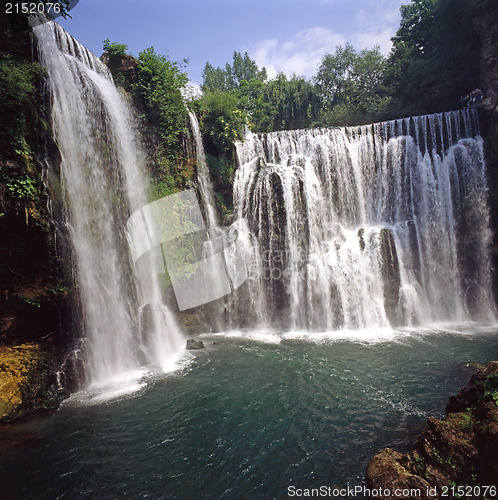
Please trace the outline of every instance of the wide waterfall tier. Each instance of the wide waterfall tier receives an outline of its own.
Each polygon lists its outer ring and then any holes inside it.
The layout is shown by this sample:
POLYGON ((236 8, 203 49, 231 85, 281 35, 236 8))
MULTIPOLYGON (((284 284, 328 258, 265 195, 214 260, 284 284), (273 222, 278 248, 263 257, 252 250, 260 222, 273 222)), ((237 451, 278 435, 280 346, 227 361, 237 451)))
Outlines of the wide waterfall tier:
POLYGON ((183 341, 171 313, 162 304, 161 293, 157 277, 152 271, 142 267, 139 272, 132 264, 125 229, 130 214, 147 203, 143 161, 128 108, 114 85, 109 71, 96 57, 55 23, 47 23, 35 27, 41 64, 46 68, 52 99, 52 121, 55 139, 61 154, 60 176, 52 172, 52 191, 61 193, 64 214, 73 249, 75 278, 81 303, 83 323, 81 327, 85 344, 85 365, 89 382, 102 382, 135 370, 145 364, 167 369, 173 356, 181 350, 183 341))
POLYGON ((438 321, 495 320, 495 311, 491 288, 489 249, 491 238, 487 200, 487 191, 482 139, 479 134, 477 113, 467 110, 416 117, 358 127, 284 131, 258 135, 248 133, 244 141, 236 145, 239 165, 234 186, 234 200, 238 216, 248 223, 249 273, 251 277, 245 290, 233 300, 230 308, 233 326, 257 320, 263 326, 299 329, 351 329, 420 324, 438 321))

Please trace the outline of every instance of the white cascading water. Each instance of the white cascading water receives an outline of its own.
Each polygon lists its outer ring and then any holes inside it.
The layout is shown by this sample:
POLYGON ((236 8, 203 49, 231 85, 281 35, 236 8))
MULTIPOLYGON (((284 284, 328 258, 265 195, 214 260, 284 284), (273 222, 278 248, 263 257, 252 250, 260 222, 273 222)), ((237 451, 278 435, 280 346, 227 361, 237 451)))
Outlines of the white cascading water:
POLYGON ((136 139, 129 110, 113 83, 109 70, 90 52, 54 22, 39 25, 34 30, 38 43, 41 64, 46 68, 53 98, 52 113, 54 137, 61 154, 60 182, 65 214, 75 258, 75 270, 83 315, 83 327, 86 349, 85 369, 89 383, 99 385, 124 379, 145 365, 170 370, 184 344, 174 316, 163 304, 157 275, 142 268, 138 273, 131 262, 125 231, 127 219, 135 210, 147 204, 143 157, 136 139))
POLYGON ((195 144, 197 168, 197 178, 200 191, 208 229, 214 227, 218 227, 218 222, 215 208, 214 193, 210 177, 199 124, 196 115, 192 112, 188 112, 192 132, 194 136, 195 144))
POLYGON ((286 131, 257 135, 248 133, 243 143, 236 144, 239 165, 234 186, 234 202, 238 218, 246 218, 254 243, 248 261, 250 280, 230 305, 232 326, 254 324, 281 328, 327 330, 372 328, 399 325, 415 325, 441 321, 496 320, 491 287, 489 249, 491 240, 482 139, 479 135, 477 114, 469 109, 356 127, 286 131))

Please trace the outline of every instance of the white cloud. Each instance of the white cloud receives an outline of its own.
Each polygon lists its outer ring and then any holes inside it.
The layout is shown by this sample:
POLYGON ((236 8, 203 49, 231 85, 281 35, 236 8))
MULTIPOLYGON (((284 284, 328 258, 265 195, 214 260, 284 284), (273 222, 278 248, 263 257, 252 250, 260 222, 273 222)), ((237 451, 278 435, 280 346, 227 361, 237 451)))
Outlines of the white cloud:
POLYGON ((308 78, 316 74, 319 65, 324 55, 335 51, 336 46, 345 44, 346 39, 341 35, 333 32, 327 28, 318 26, 297 33, 289 40, 282 42, 274 38, 264 40, 256 45, 250 52, 258 65, 266 67, 270 77, 275 77, 280 70, 289 76, 294 74, 308 78))
POLYGON ((368 10, 364 9, 359 10, 354 21, 354 34, 349 37, 350 42, 358 49, 372 48, 375 45, 379 45, 382 53, 387 56, 392 46, 391 37, 393 37, 399 26, 400 17, 399 8, 401 4, 406 3, 406 0, 375 0, 375 2, 369 6, 368 10))
POLYGON ((379 44, 382 55, 388 55, 392 46, 391 38, 393 34, 392 30, 388 29, 384 29, 383 31, 377 32, 356 32, 351 38, 350 42, 357 50, 370 49, 379 44))
MULTIPOLYGON (((370 49, 379 44, 382 54, 388 55, 392 46, 391 38, 399 27, 399 6, 409 0, 364 0, 362 8, 357 11, 353 19, 341 28, 339 32, 327 27, 317 26, 296 33, 292 38, 285 40, 274 38, 268 38, 248 48, 248 52, 260 67, 266 67, 270 78, 275 77, 280 70, 290 77, 294 74, 308 78, 315 76, 322 59, 326 54, 335 52, 336 46, 350 42, 357 50, 370 49)), ((337 0, 321 0, 321 4, 332 3, 337 0)))

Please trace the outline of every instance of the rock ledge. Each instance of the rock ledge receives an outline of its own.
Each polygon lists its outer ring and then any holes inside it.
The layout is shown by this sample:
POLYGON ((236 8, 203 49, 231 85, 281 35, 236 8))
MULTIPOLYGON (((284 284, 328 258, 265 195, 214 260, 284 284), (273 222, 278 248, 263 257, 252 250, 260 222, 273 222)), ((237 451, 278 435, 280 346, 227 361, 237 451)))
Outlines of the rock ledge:
POLYGON ((53 387, 53 364, 49 355, 43 351, 38 344, 31 343, 12 347, 0 347, 0 423, 15 420, 35 412, 58 408, 58 399, 53 387))
MULTIPOLYGON (((493 361, 471 378, 469 383, 456 396, 452 396, 446 408, 446 417, 442 420, 430 417, 427 428, 418 438, 413 451, 405 455, 388 448, 381 451, 369 462, 366 473, 366 480, 369 487, 376 490, 390 490, 391 496, 379 496, 375 498, 393 498, 395 489, 418 488, 422 495, 409 498, 433 499, 453 497, 449 494, 442 496, 444 486, 451 489, 454 485, 471 487, 470 491, 480 486, 495 486, 498 475, 498 361, 493 361)), ((487 499, 496 497, 488 494, 487 499)))

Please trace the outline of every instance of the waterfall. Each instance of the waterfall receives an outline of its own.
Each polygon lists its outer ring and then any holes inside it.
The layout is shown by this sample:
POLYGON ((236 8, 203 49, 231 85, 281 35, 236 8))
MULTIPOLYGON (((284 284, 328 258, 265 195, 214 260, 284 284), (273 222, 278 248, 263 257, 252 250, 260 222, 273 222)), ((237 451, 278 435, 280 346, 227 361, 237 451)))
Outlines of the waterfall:
POLYGON ((253 240, 252 251, 247 258, 249 279, 242 293, 231 304, 232 326, 256 322, 263 326, 297 329, 353 329, 424 324, 441 321, 496 320, 491 288, 489 248, 491 240, 482 139, 479 134, 477 113, 464 110, 355 127, 284 131, 258 135, 248 132, 244 141, 236 144, 239 167, 234 184, 234 202, 238 217, 247 220, 249 235, 253 240))
POLYGON ((196 116, 192 111, 188 113, 191 125, 191 129, 193 133, 195 142, 197 163, 197 177, 204 210, 208 229, 214 227, 218 226, 217 216, 215 209, 214 193, 211 181, 202 139, 200 131, 199 123, 196 116))
POLYGON ((126 222, 131 213, 147 203, 143 159, 132 124, 132 118, 105 65, 54 22, 38 25, 34 30, 38 43, 41 64, 46 68, 52 96, 52 121, 55 140, 61 153, 60 187, 65 217, 73 248, 76 280, 83 316, 82 330, 85 341, 85 369, 89 384, 101 384, 136 371, 142 366, 151 365, 166 370, 182 350, 183 340, 172 313, 163 304, 157 275, 147 268, 136 269, 132 263, 126 237, 126 222))

